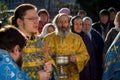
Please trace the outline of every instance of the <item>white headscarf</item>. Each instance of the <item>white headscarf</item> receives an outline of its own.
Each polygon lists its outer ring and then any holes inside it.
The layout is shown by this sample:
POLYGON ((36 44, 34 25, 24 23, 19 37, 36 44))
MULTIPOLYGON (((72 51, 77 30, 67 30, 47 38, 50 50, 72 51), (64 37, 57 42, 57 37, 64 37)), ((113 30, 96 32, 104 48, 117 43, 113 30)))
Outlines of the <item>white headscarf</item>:
POLYGON ((43 28, 41 34, 40 33, 39 37, 42 38, 47 34, 47 30, 49 26, 53 26, 55 28, 53 24, 51 23, 47 23, 43 28))

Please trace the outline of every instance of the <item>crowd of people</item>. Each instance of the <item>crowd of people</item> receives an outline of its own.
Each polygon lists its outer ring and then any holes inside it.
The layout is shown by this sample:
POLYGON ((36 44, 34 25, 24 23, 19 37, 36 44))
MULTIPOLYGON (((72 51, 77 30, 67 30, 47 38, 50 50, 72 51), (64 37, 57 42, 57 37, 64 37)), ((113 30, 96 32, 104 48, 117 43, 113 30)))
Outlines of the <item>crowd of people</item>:
MULTIPOLYGON (((119 59, 120 48, 119 44, 120 35, 119 30, 120 32, 120 11, 116 11, 116 9, 112 7, 108 9, 104 9, 100 10, 99 15, 99 21, 97 22, 93 22, 91 17, 87 15, 87 12, 83 10, 77 11, 79 12, 75 15, 71 15, 71 10, 68 8, 64 8, 60 9, 53 19, 50 19, 50 15, 48 11, 49 10, 43 9, 38 10, 36 6, 32 4, 24 3, 25 4, 21 4, 15 8, 13 16, 9 17, 10 23, 11 24, 6 24, 6 25, 0 28, 0 79, 3 80, 118 80, 120 79, 119 75, 120 73, 119 69, 120 64, 119 59), (58 56, 63 56, 61 57, 67 56, 69 60, 68 64, 66 64, 61 68, 60 64, 57 64, 56 60, 58 56), (60 73, 65 73, 63 74, 60 73), (67 76, 64 75, 66 74, 67 76)), ((66 59, 59 57, 62 59, 59 61, 66 61, 66 59)))

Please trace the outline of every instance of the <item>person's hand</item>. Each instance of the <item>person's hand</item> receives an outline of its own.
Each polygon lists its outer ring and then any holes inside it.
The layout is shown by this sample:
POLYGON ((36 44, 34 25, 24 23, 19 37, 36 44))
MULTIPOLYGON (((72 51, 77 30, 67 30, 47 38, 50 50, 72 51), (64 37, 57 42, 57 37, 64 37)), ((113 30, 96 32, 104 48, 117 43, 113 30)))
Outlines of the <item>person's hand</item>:
POLYGON ((74 63, 76 63, 76 54, 74 53, 73 52, 70 56, 70 61, 74 63))
POLYGON ((50 62, 46 62, 44 65, 44 70, 49 73, 53 72, 52 71, 52 66, 50 62))
POLYGON ((50 73, 47 72, 43 70, 39 70, 41 71, 38 71, 38 75, 40 76, 40 80, 49 80, 50 78, 50 73))

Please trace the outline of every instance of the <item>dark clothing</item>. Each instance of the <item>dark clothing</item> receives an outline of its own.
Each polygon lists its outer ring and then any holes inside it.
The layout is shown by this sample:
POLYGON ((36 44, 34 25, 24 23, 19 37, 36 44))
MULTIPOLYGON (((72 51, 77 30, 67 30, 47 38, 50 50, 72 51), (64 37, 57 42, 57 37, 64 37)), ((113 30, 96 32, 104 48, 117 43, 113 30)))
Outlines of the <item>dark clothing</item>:
POLYGON ((108 33, 105 40, 104 49, 103 53, 106 54, 107 51, 109 47, 115 38, 119 31, 114 28, 112 28, 108 33))
POLYGON ((115 27, 114 22, 115 21, 111 22, 110 20, 110 27, 111 25, 110 29, 114 27, 115 27))
POLYGON ((106 36, 109 30, 113 27, 115 27, 109 23, 105 24, 104 24, 100 22, 96 22, 98 23, 94 23, 92 26, 92 28, 93 28, 100 33, 103 39, 105 39, 106 36))
MULTIPOLYGON (((88 63, 85 67, 81 73, 80 71, 80 80, 96 80, 97 74, 98 76, 97 72, 97 68, 95 58, 95 53, 92 43, 87 35, 82 31, 81 33, 77 33, 77 34, 81 36, 85 44, 90 57, 90 59, 88 63)), ((75 33, 77 32, 73 32, 75 33)))
POLYGON ((97 80, 101 80, 103 70, 102 65, 102 61, 103 63, 102 58, 103 52, 104 42, 101 36, 96 30, 92 29, 91 28, 91 32, 90 32, 92 37, 92 41, 91 39, 95 52, 95 56, 97 68, 98 74, 97 80))

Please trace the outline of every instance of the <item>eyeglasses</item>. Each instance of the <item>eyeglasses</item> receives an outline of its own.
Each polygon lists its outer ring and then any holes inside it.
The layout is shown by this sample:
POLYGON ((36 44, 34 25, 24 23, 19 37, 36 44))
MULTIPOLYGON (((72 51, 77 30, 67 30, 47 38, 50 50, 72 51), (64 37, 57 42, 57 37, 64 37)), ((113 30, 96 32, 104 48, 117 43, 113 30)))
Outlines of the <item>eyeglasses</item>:
POLYGON ((32 18, 23 18, 31 21, 39 21, 41 19, 38 17, 34 17, 32 18))

